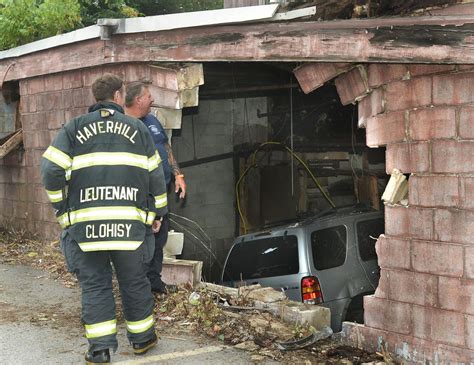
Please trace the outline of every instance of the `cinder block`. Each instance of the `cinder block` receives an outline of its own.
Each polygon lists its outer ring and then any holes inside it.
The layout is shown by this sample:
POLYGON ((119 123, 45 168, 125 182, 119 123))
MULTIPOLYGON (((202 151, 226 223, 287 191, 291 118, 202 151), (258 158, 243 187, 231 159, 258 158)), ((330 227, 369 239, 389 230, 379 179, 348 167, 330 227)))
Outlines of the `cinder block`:
MULTIPOLYGON (((469 364, 474 358, 474 351, 469 350, 466 346, 453 346, 427 339, 426 340, 415 337, 385 331, 350 322, 344 322, 343 326, 341 339, 344 344, 365 349, 372 352, 382 352, 382 346, 393 356, 395 360, 401 363, 412 363, 469 364)), ((472 320, 468 315, 467 333, 471 335, 474 328, 472 320), (468 328, 470 323, 471 328, 468 328)))
POLYGON ((409 238, 409 233, 408 210, 406 207, 398 206, 391 206, 387 205, 385 208, 385 234, 388 236, 400 237, 409 238))
POLYGON ((474 209, 474 177, 460 177, 460 204, 461 208, 468 209, 474 209))
POLYGON ((459 277, 463 275, 463 267, 464 257, 463 248, 461 245, 453 244, 445 244, 436 242, 420 241, 413 240, 412 243, 412 266, 415 271, 454 277, 459 277))
POLYGON ((315 90, 321 86, 326 82, 347 71, 354 66, 348 63, 306 63, 294 70, 294 73, 304 93, 307 94, 315 90))
POLYGON ((434 235, 434 239, 439 241, 472 244, 474 235, 474 211, 461 210, 455 209, 450 210, 446 209, 436 209, 434 217, 434 227, 435 231, 434 235))
POLYGON ((91 86, 94 81, 99 77, 103 75, 104 71, 102 66, 98 66, 96 67, 88 68, 82 70, 82 83, 84 87, 89 86, 91 86))
POLYGON ((45 91, 52 91, 63 90, 63 74, 61 73, 58 73, 54 74, 49 74, 45 76, 44 75, 45 91))
POLYGON ((474 107, 470 106, 466 106, 461 108, 460 113, 459 137, 462 139, 474 139, 474 107))
POLYGON ((374 88, 392 81, 399 80, 409 77, 407 66, 402 64, 381 64, 373 63, 368 66, 368 81, 369 87, 374 88))
POLYGON ((411 333, 412 329, 411 309, 412 305, 406 303, 396 302, 371 296, 364 296, 364 322, 366 326, 386 330, 407 335, 411 333))
POLYGON ((435 209, 425 209, 421 208, 409 207, 408 210, 409 236, 413 238, 425 240, 433 240, 434 230, 433 225, 435 209))
POLYGON ((62 127, 62 126, 65 122, 64 117, 64 110, 60 109, 52 111, 48 112, 47 112, 45 116, 47 121, 47 128, 51 130, 56 130, 62 127))
POLYGON ((437 75, 433 76, 433 104, 438 105, 460 105, 474 102, 474 73, 472 72, 463 73, 446 75, 437 75))
POLYGON ((201 282, 202 263, 201 261, 179 260, 168 258, 164 258, 163 263, 163 268, 162 273, 163 281, 169 284, 173 284, 177 285, 182 284, 189 284, 194 287, 201 282))
POLYGON ((464 315, 461 313, 414 305, 413 308, 413 335, 425 339, 429 339, 449 344, 455 346, 465 346, 465 326, 464 315))
POLYGON ((381 235, 378 239, 376 245, 376 250, 378 258, 378 263, 381 268, 410 269, 411 265, 410 259, 411 245, 409 240, 402 239, 398 239, 381 235))
POLYGON ((83 85, 83 81, 82 72, 81 70, 78 70, 74 71, 66 72, 62 74, 63 78, 63 87, 64 89, 68 89, 81 88, 83 85))
POLYGON ((388 297, 389 283, 388 284, 389 275, 390 271, 385 268, 381 267, 380 272, 380 276, 378 284, 375 291, 374 296, 377 298, 387 299, 388 297))
POLYGON ((419 273, 415 272, 407 271, 390 270, 388 273, 388 299, 399 302, 411 303, 426 306, 434 306, 437 304, 438 296, 438 277, 433 275, 419 273))
POLYGON ((395 112, 379 114, 368 119, 366 126, 366 144, 370 147, 377 147, 385 145, 405 141, 405 117, 406 115, 404 111, 398 111, 400 112, 395 112))
POLYGON ((451 278, 440 276, 439 279, 439 300, 440 308, 457 312, 474 315, 474 280, 458 278, 451 278))
POLYGON ((428 176, 422 176, 412 175, 408 181, 409 187, 409 200, 410 206, 439 207, 454 207, 459 206, 461 201, 459 187, 459 178, 456 176, 440 176, 436 175, 428 176))
POLYGON ((415 143, 408 143, 388 144, 386 152, 386 170, 389 175, 395 167, 403 173, 407 173, 428 172, 430 168, 430 160, 429 143, 425 142, 419 142, 415 143))
POLYGON ((383 98, 384 94, 382 88, 378 88, 373 90, 370 94, 363 98, 358 104, 358 124, 359 128, 366 127, 367 120, 371 117, 379 114, 385 112, 385 102, 383 98))
POLYGON ((29 95, 34 94, 40 93, 45 91, 45 86, 44 77, 41 76, 37 77, 31 78, 27 80, 27 92, 29 95))
POLYGON ((429 140, 445 138, 454 138, 456 135, 456 125, 455 108, 440 107, 435 108, 427 108, 410 111, 409 116, 409 135, 410 139, 415 141, 422 140, 429 140))
POLYGON ((431 98, 432 82, 431 77, 419 77, 410 80, 393 82, 388 84, 385 91, 386 110, 391 111, 411 109, 412 108, 430 105, 432 101, 431 98))
POLYGON ((283 319, 284 322, 295 324, 302 324, 306 323, 314 327, 315 329, 319 330, 330 326, 330 322, 331 315, 329 309, 324 307, 312 305, 306 305, 302 303, 292 301, 286 302, 280 302, 268 303, 256 301, 255 303, 256 307, 269 309, 273 314, 283 319))
POLYGON ((474 141, 439 140, 432 143, 432 171, 436 173, 474 173, 474 141))
POLYGON ((464 249, 464 262, 465 276, 470 279, 474 279, 474 247, 468 246, 467 245, 464 249))
MULTIPOLYGON (((470 315, 469 315, 467 316, 466 317, 466 327, 467 331, 466 336, 466 343, 468 348, 472 350, 474 349, 474 316, 470 315)), ((474 356, 470 359, 474 358, 474 356)))
POLYGON ((347 105, 355 102, 361 99, 371 91, 368 85, 368 81, 367 72, 365 66, 359 65, 357 67, 346 73, 340 76, 335 79, 335 85, 341 101, 342 105, 347 105))

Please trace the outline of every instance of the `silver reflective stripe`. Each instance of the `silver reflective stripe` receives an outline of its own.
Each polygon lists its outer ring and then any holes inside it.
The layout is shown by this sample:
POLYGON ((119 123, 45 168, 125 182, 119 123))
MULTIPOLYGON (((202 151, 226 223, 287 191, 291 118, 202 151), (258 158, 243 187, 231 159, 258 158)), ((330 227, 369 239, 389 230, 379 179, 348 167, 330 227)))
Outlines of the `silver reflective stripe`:
POLYGON ((134 220, 139 221, 147 225, 152 225, 156 216, 156 212, 149 211, 148 213, 135 207, 121 206, 111 206, 109 207, 98 207, 82 209, 63 214, 57 218, 62 228, 64 228, 70 225, 82 222, 98 221, 103 220, 134 220))
POLYGON ((114 334, 117 332, 116 323, 116 319, 108 321, 107 321, 95 324, 87 325, 88 324, 85 325, 86 335, 87 338, 95 338, 109 335, 114 334))
POLYGON ((146 212, 142 210, 135 207, 125 206, 112 206, 108 207, 101 207, 87 208, 69 212, 71 224, 82 222, 94 221, 101 220, 136 220, 146 224, 146 212))
POLYGON ((128 331, 132 333, 141 333, 146 331, 152 327, 154 323, 153 315, 150 315, 150 316, 146 318, 143 320, 134 322, 128 321, 126 321, 126 326, 128 331))
POLYGON ((155 198, 155 207, 157 208, 161 208, 167 206, 167 197, 166 193, 153 197, 155 198))
POLYGON ((80 248, 83 252, 98 251, 111 250, 132 251, 137 249, 141 245, 142 241, 95 241, 93 242, 84 242, 78 243, 80 248))
POLYGON ((59 202, 63 200, 63 195, 62 190, 54 191, 45 190, 48 196, 48 197, 52 203, 54 203, 59 202))
POLYGON ((72 159, 72 171, 88 167, 97 166, 132 166, 142 168, 148 170, 148 158, 145 156, 131 153, 121 152, 98 152, 96 153, 92 153, 76 156, 72 159))
POLYGON ((49 146, 47 150, 44 152, 43 157, 47 159, 61 167, 65 170, 69 168, 70 168, 71 164, 72 164, 72 160, 67 154, 52 146, 49 146))

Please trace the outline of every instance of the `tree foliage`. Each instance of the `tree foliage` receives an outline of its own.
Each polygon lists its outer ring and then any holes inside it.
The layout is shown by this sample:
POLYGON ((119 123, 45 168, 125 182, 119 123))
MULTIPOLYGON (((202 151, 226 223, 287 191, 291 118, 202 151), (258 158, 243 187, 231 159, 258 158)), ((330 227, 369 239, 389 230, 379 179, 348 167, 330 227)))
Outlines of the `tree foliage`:
POLYGON ((75 29, 80 25, 80 7, 77 0, 46 0, 42 1, 32 0, 0 0, 0 49, 6 49, 30 42, 39 39, 51 36, 75 29))
POLYGON ((96 23, 99 18, 116 18, 133 17, 143 15, 148 16, 193 11, 217 9, 223 7, 223 0, 0 0, 0 50, 11 48, 40 39, 59 34, 96 23))
POLYGON ((204 10, 223 9, 223 0, 126 0, 128 5, 138 10, 142 14, 147 16, 156 15, 175 13, 197 11, 204 10))

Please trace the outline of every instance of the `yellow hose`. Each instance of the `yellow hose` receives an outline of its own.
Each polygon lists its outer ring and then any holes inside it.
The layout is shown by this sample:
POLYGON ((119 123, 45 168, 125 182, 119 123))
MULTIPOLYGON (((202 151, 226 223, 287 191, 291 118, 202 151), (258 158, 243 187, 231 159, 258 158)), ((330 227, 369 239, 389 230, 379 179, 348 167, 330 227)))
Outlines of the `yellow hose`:
POLYGON ((267 145, 276 145, 283 146, 290 155, 291 157, 295 159, 303 165, 313 181, 321 192, 330 205, 334 208, 337 206, 334 203, 324 190, 317 179, 311 171, 305 162, 298 156, 289 148, 285 145, 279 142, 268 141, 261 144, 252 154, 252 163, 245 170, 239 178, 236 184, 235 188, 236 192, 237 208, 241 219, 243 223, 244 230, 244 234, 247 233, 247 225, 246 220, 243 213, 240 205, 240 201, 239 186, 242 180, 250 170, 252 168, 257 166, 256 155, 259 150, 263 147, 267 145))

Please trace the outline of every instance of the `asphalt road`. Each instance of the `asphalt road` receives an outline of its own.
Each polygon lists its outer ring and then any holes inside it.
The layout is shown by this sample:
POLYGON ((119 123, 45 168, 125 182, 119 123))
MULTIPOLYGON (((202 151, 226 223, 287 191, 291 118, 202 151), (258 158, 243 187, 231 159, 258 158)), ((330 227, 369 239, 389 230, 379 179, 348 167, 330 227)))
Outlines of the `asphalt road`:
MULTIPOLYGON (((69 289, 49 277, 47 273, 25 266, 0 264, 0 364, 79 364, 84 363, 83 355, 87 348, 87 342, 83 335, 83 329, 80 323, 80 290, 76 288, 69 289)), ((249 353, 225 346, 214 340, 186 334, 169 334, 161 330, 159 344, 145 355, 139 357, 134 355, 128 342, 123 324, 120 324, 118 333, 119 349, 112 357, 113 364, 126 364, 130 365, 145 364, 252 364, 249 353)))

